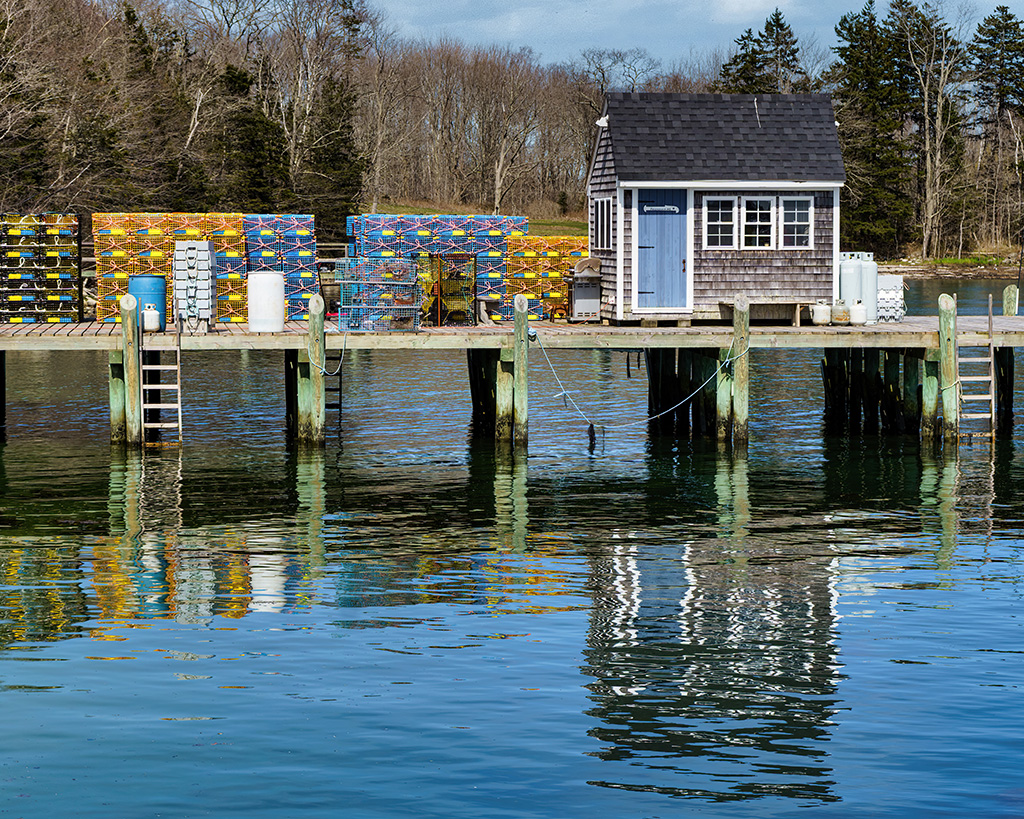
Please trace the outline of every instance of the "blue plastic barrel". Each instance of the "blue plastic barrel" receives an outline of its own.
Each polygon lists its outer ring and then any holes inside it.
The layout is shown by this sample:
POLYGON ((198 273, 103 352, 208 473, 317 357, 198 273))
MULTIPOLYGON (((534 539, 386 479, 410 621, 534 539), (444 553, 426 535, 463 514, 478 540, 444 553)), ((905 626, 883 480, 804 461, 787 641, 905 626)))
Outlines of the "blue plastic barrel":
POLYGON ((137 299, 140 319, 147 305, 152 305, 158 311, 160 319, 159 324, 160 332, 166 329, 166 280, 164 276, 152 274, 137 274, 129 276, 128 293, 132 295, 137 299))

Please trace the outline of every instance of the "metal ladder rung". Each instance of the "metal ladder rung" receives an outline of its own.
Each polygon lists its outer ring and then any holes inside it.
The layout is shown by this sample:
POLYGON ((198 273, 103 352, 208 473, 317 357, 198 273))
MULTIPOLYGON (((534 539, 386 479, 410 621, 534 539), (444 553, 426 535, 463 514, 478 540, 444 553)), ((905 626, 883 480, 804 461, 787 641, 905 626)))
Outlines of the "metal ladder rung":
POLYGON ((958 363, 963 363, 990 364, 993 360, 989 357, 978 357, 976 358, 958 358, 958 363))
POLYGON ((180 409, 180 403, 144 403, 142 405, 142 410, 161 410, 180 409))
POLYGON ((178 425, 176 421, 170 422, 143 422, 143 428, 148 429, 178 429, 178 425))
POLYGON ((993 416, 989 413, 962 413, 960 417, 963 420, 991 420, 993 416))
POLYGON ((961 375, 959 379, 962 382, 980 383, 985 382, 985 383, 990 382, 991 378, 987 375, 961 375))
POLYGON ((962 401, 991 401, 993 396, 990 394, 964 394, 960 397, 962 401))
POLYGON ((157 365, 151 364, 142 364, 142 371, 170 371, 179 369, 177 365, 169 365, 161 364, 157 365))

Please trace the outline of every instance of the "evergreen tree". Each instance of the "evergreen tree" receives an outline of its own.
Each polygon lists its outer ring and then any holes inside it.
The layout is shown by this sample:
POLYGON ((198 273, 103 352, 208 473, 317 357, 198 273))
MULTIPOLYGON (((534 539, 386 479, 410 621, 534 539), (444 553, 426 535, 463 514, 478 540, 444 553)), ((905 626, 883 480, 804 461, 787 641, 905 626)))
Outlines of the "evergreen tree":
POLYGON ((899 51, 890 34, 878 21, 873 0, 869 0, 862 10, 842 17, 835 29, 839 44, 834 49, 838 59, 829 70, 840 127, 839 132, 848 178, 842 197, 840 234, 844 248, 873 251, 883 257, 892 257, 899 252, 901 244, 909 239, 913 215, 910 147, 905 136, 905 126, 911 107, 911 99, 897 63, 899 51))
POLYGON ((800 65, 798 41, 791 28, 777 7, 774 12, 767 18, 764 29, 758 36, 758 46, 760 50, 763 70, 773 93, 791 93, 801 85, 800 79, 804 76, 800 65))
POLYGON ((740 93, 757 94, 771 92, 770 81, 765 69, 764 56, 760 43, 760 38, 754 36, 752 29, 748 28, 736 41, 737 53, 721 67, 718 89, 725 93, 740 93))
POLYGON ((718 89, 727 93, 765 94, 770 93, 790 93, 806 85, 806 79, 800 65, 798 40, 780 10, 776 9, 766 20, 764 28, 755 36, 749 28, 735 42, 738 52, 721 67, 718 89))
POLYGON ((978 101, 985 110, 987 121, 999 121, 1008 109, 1016 109, 1024 106, 1024 25, 1005 5, 1001 5, 980 23, 970 50, 976 76, 978 101))

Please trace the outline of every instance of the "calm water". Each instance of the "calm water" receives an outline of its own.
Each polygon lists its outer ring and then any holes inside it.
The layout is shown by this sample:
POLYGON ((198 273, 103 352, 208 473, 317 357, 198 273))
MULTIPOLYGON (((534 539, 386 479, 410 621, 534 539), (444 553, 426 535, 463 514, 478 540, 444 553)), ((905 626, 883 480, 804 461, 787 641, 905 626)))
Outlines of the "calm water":
MULTIPOLYGON (((104 356, 8 354, 9 439, 0 452, 0 817, 349 816, 353 817, 1024 816, 1024 621, 1024 453, 1019 439, 989 457, 987 446, 963 447, 958 458, 927 453, 907 439, 822 440, 817 355, 752 354, 752 443, 747 458, 647 438, 645 378, 619 354, 550 353, 555 368, 587 415, 610 428, 589 452, 585 423, 564 403, 541 355, 531 356, 530 458, 507 463, 468 439, 468 392, 463 354, 349 354, 345 366, 345 433, 322 452, 290 452, 283 445, 282 361, 270 354, 186 356, 186 446, 183 453, 129 456, 109 448, 104 356)), ((975 310, 1001 283, 962 288, 961 307, 975 310)), ((929 311, 946 285, 916 285, 911 301, 929 311)))

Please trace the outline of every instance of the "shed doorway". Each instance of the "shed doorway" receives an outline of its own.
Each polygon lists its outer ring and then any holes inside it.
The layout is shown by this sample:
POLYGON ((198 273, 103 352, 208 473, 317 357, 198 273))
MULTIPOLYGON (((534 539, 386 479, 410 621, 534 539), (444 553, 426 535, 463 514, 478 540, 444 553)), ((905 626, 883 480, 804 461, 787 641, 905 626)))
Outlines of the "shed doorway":
POLYGON ((687 191, 676 189, 642 189, 637 192, 638 256, 636 308, 649 310, 664 309, 676 310, 690 307, 690 294, 687 287, 686 255, 687 247, 687 191))

